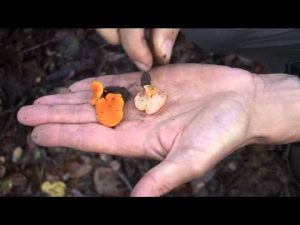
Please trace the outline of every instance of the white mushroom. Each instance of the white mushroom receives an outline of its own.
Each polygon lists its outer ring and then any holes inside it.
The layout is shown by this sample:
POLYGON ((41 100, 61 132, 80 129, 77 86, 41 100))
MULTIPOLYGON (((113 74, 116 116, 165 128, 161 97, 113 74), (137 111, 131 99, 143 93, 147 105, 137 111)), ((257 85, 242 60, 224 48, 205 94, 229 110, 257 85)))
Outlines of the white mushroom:
POLYGON ((144 90, 138 93, 134 100, 135 106, 138 110, 143 111, 144 111, 148 114, 153 114, 159 111, 166 102, 167 98, 167 94, 166 93, 159 90, 160 89, 155 88, 150 85, 144 85, 144 90))

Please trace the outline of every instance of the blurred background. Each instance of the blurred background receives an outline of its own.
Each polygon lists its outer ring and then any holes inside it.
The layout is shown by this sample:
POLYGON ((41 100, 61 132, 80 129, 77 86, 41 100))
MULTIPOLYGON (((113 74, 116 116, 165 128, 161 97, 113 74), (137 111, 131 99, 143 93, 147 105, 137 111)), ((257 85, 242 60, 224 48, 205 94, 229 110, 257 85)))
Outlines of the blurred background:
MULTIPOLYGON (((73 149, 59 148, 47 148, 36 146, 30 138, 31 128, 19 124, 16 119, 16 113, 21 106, 31 104, 37 98, 46 94, 63 93, 71 83, 89 77, 97 75, 120 74, 138 70, 126 55, 120 46, 107 45, 94 29, 0 29, 0 196, 72 196, 76 197, 89 196, 128 196, 132 188, 143 175, 158 162, 152 160, 123 158, 103 154, 85 153, 73 149)), ((180 186, 166 196, 297 196, 300 192, 300 185, 289 166, 289 145, 271 146, 253 145, 240 150, 225 159, 213 170, 203 177, 180 186)), ((184 63, 188 62, 224 65, 240 68, 257 73, 264 73, 268 72, 261 63, 242 58, 236 55, 220 55, 204 51, 180 34, 176 42, 171 63, 184 63)))

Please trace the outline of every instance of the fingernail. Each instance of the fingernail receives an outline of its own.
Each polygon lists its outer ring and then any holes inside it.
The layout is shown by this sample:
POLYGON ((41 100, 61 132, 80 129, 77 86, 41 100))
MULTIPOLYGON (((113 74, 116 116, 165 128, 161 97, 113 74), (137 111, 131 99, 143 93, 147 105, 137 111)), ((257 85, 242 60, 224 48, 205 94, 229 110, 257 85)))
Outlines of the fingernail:
POLYGON ((166 60, 166 62, 170 60, 173 46, 174 42, 168 39, 166 40, 162 43, 161 47, 162 55, 165 62, 166 60))
POLYGON ((148 66, 145 64, 138 61, 134 61, 134 62, 137 66, 138 68, 144 71, 146 71, 150 69, 149 66, 148 66))

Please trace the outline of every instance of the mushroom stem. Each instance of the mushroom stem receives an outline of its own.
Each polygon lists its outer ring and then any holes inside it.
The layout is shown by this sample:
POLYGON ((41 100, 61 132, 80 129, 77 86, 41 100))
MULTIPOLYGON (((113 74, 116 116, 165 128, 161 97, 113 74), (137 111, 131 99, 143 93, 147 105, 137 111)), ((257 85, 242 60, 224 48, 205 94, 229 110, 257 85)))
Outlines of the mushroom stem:
POLYGON ((145 71, 146 72, 143 72, 141 79, 141 86, 150 85, 151 85, 151 78, 149 73, 145 71))
POLYGON ((165 103, 167 99, 167 94, 154 87, 150 84, 151 82, 150 75, 146 72, 144 72, 141 79, 141 83, 144 91, 140 91, 136 96, 134 100, 135 106, 138 110, 143 111, 144 111, 148 114, 153 114, 159 111, 165 103))

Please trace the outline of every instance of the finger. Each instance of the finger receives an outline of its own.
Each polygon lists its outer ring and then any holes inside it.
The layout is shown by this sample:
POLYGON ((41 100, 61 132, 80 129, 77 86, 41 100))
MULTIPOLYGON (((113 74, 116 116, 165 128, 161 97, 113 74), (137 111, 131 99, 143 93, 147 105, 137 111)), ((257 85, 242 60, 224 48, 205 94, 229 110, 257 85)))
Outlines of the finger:
POLYGON ((115 45, 120 44, 119 33, 117 28, 99 28, 95 30, 110 44, 115 45))
MULTIPOLYGON (((79 124, 97 122, 95 109, 89 104, 81 104, 59 105, 37 104, 22 107, 17 114, 17 118, 19 122, 27 126, 35 126, 48 123, 79 124)), ((144 114, 134 108, 133 102, 127 102, 124 107, 123 112, 124 112, 123 121, 144 121, 144 114)), ((58 99, 54 101, 59 101, 58 99)))
POLYGON ((91 78, 88 78, 77 82, 71 85, 69 88, 71 92, 85 91, 89 91, 90 89, 91 82, 94 80, 98 80, 102 82, 104 86, 119 86, 128 88, 133 85, 136 84, 140 84, 139 80, 141 75, 140 73, 128 73, 130 74, 114 75, 109 75, 91 78))
POLYGON ((133 157, 142 156, 143 151, 140 151, 140 147, 135 139, 135 143, 130 144, 130 141, 134 139, 128 139, 128 133, 127 135, 114 129, 108 128, 95 123, 89 124, 50 124, 42 125, 35 127, 32 133, 32 140, 37 144, 46 147, 62 147, 73 148, 85 151, 92 152, 103 153, 122 156, 129 157, 133 157))
POLYGON ((91 105, 87 104, 82 104, 80 105, 35 105, 25 106, 20 109, 17 116, 19 122, 25 125, 30 126, 36 126, 41 124, 52 123, 85 123, 96 122, 96 117, 94 109, 91 105))
POLYGON ((129 58, 132 59, 139 69, 146 71, 150 69, 152 66, 152 55, 145 39, 144 34, 144 29, 120 29, 120 37, 122 45, 129 58))
POLYGON ((154 52, 155 56, 157 59, 161 64, 165 64, 169 63, 172 53, 173 47, 180 29, 153 29, 152 35, 152 39, 154 48, 154 52))
POLYGON ((205 151, 202 152, 198 150, 189 150, 184 152, 182 152, 174 156, 168 157, 157 166, 152 169, 140 180, 132 191, 131 196, 136 197, 152 197, 161 196, 169 192, 178 186, 187 182, 188 182, 197 177, 201 177, 213 167, 218 161, 217 157, 210 153, 205 151))
POLYGON ((170 191, 181 184, 187 182, 187 178, 190 177, 189 168, 185 168, 181 165, 176 164, 168 161, 163 161, 157 166, 152 169, 147 173, 141 179, 134 188, 131 194, 132 197, 156 197, 161 196, 166 193, 170 191))
POLYGON ((93 94, 89 91, 79 91, 81 92, 67 93, 57 94, 45 96, 39 98, 34 101, 34 104, 47 105, 61 105, 76 104, 80 104, 89 103, 92 95, 93 94))

